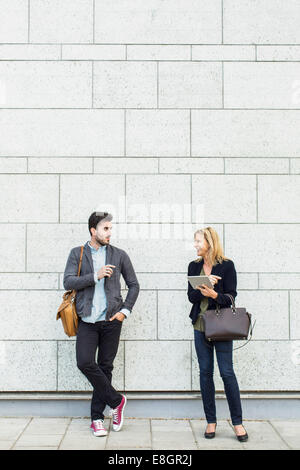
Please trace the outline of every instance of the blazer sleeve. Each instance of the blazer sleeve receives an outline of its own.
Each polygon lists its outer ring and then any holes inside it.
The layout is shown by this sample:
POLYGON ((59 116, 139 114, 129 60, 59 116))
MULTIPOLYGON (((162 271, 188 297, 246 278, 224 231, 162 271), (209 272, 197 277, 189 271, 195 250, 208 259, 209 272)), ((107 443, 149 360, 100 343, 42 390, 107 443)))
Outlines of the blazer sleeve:
MULTIPOLYGON (((187 293, 189 301, 194 304, 194 303, 201 302, 204 297, 200 290, 196 289, 193 288, 189 282, 188 283, 188 291, 187 293)), ((191 262, 188 267, 188 275, 193 275, 192 270, 192 262, 191 262)))
POLYGON ((233 261, 230 260, 229 263, 227 260, 228 265, 224 272, 223 287, 224 293, 218 293, 217 299, 214 299, 216 303, 223 307, 230 307, 231 303, 231 298, 223 294, 231 294, 235 300, 237 294, 237 276, 235 267, 233 261))
POLYGON ((72 249, 69 255, 66 265, 64 273, 64 278, 63 282, 65 290, 78 290, 83 289, 87 287, 95 285, 94 271, 90 273, 83 275, 77 276, 78 269, 79 263, 79 259, 76 258, 75 251, 76 250, 72 249))
POLYGON ((122 257, 121 272, 124 279, 128 288, 127 295, 122 307, 130 311, 131 312, 136 301, 139 293, 140 287, 133 266, 129 257, 127 253, 124 250, 122 253, 122 257))

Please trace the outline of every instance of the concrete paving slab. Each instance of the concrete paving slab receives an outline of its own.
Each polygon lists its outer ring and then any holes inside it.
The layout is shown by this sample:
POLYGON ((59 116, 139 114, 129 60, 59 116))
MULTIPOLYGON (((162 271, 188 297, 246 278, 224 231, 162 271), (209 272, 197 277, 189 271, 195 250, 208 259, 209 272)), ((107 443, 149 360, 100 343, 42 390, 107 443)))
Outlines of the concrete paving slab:
POLYGON ((126 418, 122 430, 118 432, 111 431, 109 434, 106 446, 106 449, 127 449, 129 448, 134 449, 151 448, 151 428, 149 419, 144 419, 126 418))
POLYGON ((204 434, 207 424, 206 420, 194 419, 190 421, 196 440, 198 448, 202 450, 206 449, 211 450, 223 450, 230 449, 241 450, 241 443, 236 439, 235 434, 228 421, 226 420, 218 420, 217 425, 216 431, 216 435, 214 439, 205 439, 204 434))
POLYGON ((278 420, 271 420, 270 423, 280 435, 287 445, 294 450, 300 450, 300 422, 295 420, 280 421, 278 420))
POLYGON ((104 450, 106 445, 106 441, 107 437, 106 436, 102 437, 96 437, 91 434, 90 437, 83 438, 79 440, 75 441, 74 439, 70 438, 65 438, 60 445, 58 449, 61 450, 104 450))
POLYGON ((284 441, 280 435, 268 421, 244 421, 244 425, 249 437, 248 441, 241 444, 245 450, 285 450, 289 449, 288 445, 284 441))
POLYGON ((0 441, 0 450, 9 450, 13 447, 14 441, 4 440, 5 441, 0 441))
POLYGON ((21 447, 16 447, 12 450, 29 450, 27 451, 32 450, 58 450, 58 447, 33 447, 27 446, 29 447, 25 447, 19 446, 21 447))
POLYGON ((160 449, 163 450, 184 449, 187 450, 197 450, 197 445, 194 436, 193 431, 190 425, 189 420, 177 420, 151 419, 152 443, 152 448, 156 450, 160 449))
POLYGON ((17 418, 0 418, 0 441, 4 441, 8 440, 14 442, 24 430, 31 420, 31 418, 21 418, 15 417, 17 418))
POLYGON ((46 434, 26 434, 26 432, 24 432, 15 443, 14 447, 25 447, 29 446, 40 447, 58 447, 61 441, 63 436, 59 434, 48 435, 46 434))
POLYGON ((26 435, 32 434, 47 435, 57 434, 62 435, 65 433, 68 426, 71 420, 70 418, 38 418, 36 417, 31 420, 27 427, 25 431, 26 435))
POLYGON ((244 425, 249 435, 249 441, 241 444, 236 438, 230 420, 220 420, 217 425, 216 436, 213 440, 206 440, 203 435, 206 427, 206 419, 189 419, 125 418, 124 428, 118 433, 111 430, 111 419, 106 417, 104 424, 108 431, 108 435, 104 437, 95 437, 91 431, 89 418, 16 418, 0 418, 0 450, 53 450, 57 449, 96 450, 151 450, 241 450, 288 450, 300 448, 300 420, 262 420, 258 421, 244 420, 244 425))
MULTIPOLYGON (((94 436, 90 428, 91 420, 88 418, 75 418, 71 420, 68 426, 65 434, 59 446, 60 450, 104 450, 106 445, 107 436, 103 436, 99 437, 94 436)), ((107 430, 109 430, 109 426, 110 420, 105 418, 104 425, 107 430)))
MULTIPOLYGON (((72 418, 69 423, 67 431, 68 433, 73 432, 77 432, 83 430, 85 431, 88 430, 91 423, 91 420, 88 418, 72 418)), ((105 420, 106 425, 109 421, 110 420, 105 420)))

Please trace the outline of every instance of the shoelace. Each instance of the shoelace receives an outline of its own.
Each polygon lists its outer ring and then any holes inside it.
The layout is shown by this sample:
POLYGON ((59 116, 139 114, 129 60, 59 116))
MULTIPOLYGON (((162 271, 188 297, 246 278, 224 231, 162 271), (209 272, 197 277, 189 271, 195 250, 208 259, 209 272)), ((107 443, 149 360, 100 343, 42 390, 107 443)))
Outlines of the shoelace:
POLYGON ((119 411, 118 407, 114 409, 113 408, 111 414, 113 417, 113 422, 118 423, 119 419, 119 411))
POLYGON ((104 421, 100 419, 98 420, 94 420, 94 424, 95 428, 97 431, 100 430, 104 429, 103 422, 104 421))

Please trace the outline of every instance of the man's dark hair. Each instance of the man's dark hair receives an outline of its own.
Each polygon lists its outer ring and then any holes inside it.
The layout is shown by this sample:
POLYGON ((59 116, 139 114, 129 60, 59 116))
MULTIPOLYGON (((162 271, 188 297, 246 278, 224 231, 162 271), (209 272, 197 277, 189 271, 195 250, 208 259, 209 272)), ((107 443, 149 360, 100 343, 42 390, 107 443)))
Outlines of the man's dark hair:
POLYGON ((90 234, 92 235, 91 230, 91 228, 97 228, 98 223, 105 219, 105 221, 111 221, 113 217, 112 216, 112 215, 107 212, 94 212, 90 215, 88 223, 89 229, 90 234))

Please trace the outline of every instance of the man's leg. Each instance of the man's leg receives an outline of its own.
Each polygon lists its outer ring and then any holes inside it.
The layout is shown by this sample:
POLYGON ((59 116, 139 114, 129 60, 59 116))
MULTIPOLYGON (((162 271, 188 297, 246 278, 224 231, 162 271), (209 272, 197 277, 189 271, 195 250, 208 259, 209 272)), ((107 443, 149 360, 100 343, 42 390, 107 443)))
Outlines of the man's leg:
MULTIPOLYGON (((121 403, 122 397, 112 386, 110 382, 95 360, 96 349, 97 349, 99 342, 99 332, 96 324, 86 323, 80 320, 77 334, 76 347, 76 352, 77 366, 87 378, 103 402, 107 404, 112 408, 116 408, 121 403)), ((92 419, 100 419, 101 415, 96 417, 92 417, 92 419)))
MULTIPOLYGON (((116 320, 110 321, 102 321, 97 323, 99 334, 97 363, 100 368, 107 378, 107 379, 111 384, 112 378, 113 362, 116 356, 118 349, 122 325, 122 321, 116 320)), ((103 400, 102 396, 94 388, 91 406, 91 413, 92 419, 104 419, 104 411, 106 404, 103 400)))

